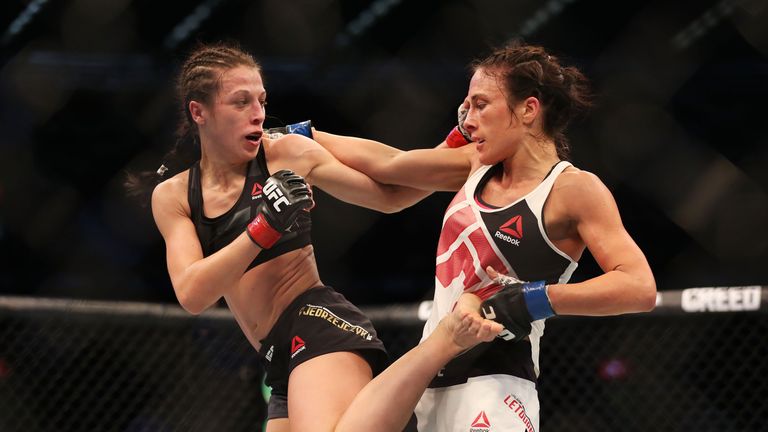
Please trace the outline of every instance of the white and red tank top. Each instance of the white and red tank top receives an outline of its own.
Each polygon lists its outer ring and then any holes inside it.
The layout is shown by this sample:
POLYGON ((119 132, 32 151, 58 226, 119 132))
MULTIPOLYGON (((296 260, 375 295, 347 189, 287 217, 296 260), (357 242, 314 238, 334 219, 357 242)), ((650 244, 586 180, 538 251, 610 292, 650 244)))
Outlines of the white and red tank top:
MULTIPOLYGON (((437 251, 434 300, 431 314, 424 328, 423 340, 433 331, 441 318, 450 312, 462 292, 472 292, 486 299, 500 288, 486 274, 486 267, 491 266, 499 272, 526 281, 544 280, 548 283, 566 283, 578 265, 569 256, 555 247, 546 234, 543 218, 543 206, 559 174, 572 164, 561 160, 550 171, 541 183, 532 191, 510 204, 500 208, 494 208, 483 204, 478 198, 483 187, 501 166, 483 166, 470 176, 465 184, 451 202, 445 214, 437 251)), ((544 319, 533 323, 530 338, 530 357, 524 366, 519 364, 514 368, 523 368, 527 373, 518 370, 508 372, 533 381, 538 374, 538 343, 544 329, 544 319)), ((498 348, 507 351, 514 345, 498 340, 493 345, 499 344, 498 348)), ((475 370, 475 374, 507 373, 503 370, 475 370)))

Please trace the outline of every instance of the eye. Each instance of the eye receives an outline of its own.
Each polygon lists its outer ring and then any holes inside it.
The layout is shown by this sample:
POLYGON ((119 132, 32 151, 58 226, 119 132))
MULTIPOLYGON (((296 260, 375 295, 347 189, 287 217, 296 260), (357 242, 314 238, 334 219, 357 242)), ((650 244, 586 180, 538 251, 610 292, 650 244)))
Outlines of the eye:
POLYGON ((259 100, 260 105, 263 107, 265 107, 267 105, 267 101, 265 100, 259 100))

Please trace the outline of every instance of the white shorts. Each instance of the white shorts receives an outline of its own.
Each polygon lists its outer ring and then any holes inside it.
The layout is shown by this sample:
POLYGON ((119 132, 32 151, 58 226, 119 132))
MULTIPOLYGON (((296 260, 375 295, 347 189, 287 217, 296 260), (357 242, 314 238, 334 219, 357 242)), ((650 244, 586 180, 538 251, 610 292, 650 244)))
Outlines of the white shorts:
POLYGON ((415 411, 418 422, 418 431, 441 432, 537 432, 539 428, 539 404, 538 395, 535 385, 532 381, 509 375, 488 375, 469 378, 466 383, 440 388, 428 388, 420 400, 415 411))

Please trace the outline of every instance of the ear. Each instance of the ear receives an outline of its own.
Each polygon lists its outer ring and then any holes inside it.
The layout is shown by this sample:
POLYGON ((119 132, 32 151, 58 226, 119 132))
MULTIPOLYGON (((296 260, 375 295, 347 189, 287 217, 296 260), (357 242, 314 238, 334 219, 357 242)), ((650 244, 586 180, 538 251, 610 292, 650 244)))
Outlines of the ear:
POLYGON ((189 102, 188 108, 191 115, 193 121, 198 125, 203 125, 205 122, 205 108, 203 104, 194 100, 189 102))
POLYGON ((541 105, 539 99, 531 96, 527 98, 520 104, 518 108, 520 111, 519 116, 523 123, 527 125, 531 125, 539 115, 541 111, 541 105))

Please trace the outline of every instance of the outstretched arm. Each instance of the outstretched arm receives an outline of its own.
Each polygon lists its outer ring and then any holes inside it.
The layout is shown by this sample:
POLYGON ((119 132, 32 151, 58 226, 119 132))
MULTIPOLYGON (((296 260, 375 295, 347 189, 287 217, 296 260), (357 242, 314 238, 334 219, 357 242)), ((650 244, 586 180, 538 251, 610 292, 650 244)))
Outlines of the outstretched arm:
POLYGON ((325 132, 313 130, 313 138, 344 164, 366 174, 375 180, 385 184, 394 184, 435 191, 454 191, 459 189, 466 180, 472 169, 475 156, 475 145, 471 144, 457 148, 450 148, 443 142, 435 148, 404 151, 373 140, 337 135, 325 132))
POLYGON ((395 212, 414 204, 431 194, 435 189, 426 190, 405 186, 386 184, 375 180, 365 174, 342 163, 327 150, 315 141, 299 135, 287 135, 270 143, 270 153, 268 157, 270 170, 285 168, 290 168, 305 176, 309 183, 320 188, 340 200, 386 213, 395 212))
POLYGON ((455 356, 479 343, 491 341, 502 329, 501 324, 481 318, 478 312, 480 299, 473 294, 463 294, 456 307, 452 313, 443 318, 435 331, 423 342, 405 354, 363 388, 346 411, 335 430, 341 432, 362 430, 380 432, 401 431, 406 425, 425 389, 441 368, 455 356))

